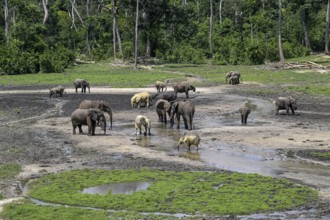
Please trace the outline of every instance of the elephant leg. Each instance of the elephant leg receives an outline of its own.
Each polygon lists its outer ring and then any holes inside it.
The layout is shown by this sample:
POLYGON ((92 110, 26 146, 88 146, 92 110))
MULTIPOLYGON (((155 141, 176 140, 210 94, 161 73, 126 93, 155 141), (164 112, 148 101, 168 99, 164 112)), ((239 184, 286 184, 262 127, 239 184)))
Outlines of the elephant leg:
POLYGON ((290 106, 293 116, 295 114, 294 111, 294 110, 293 106, 290 106))
POLYGON ((145 137, 147 134, 147 125, 144 125, 144 130, 145 130, 143 134, 144 134, 145 137))
POLYGON ((82 125, 78 125, 79 130, 79 134, 83 134, 82 127, 82 125))
POLYGON ((76 135, 76 126, 73 126, 73 135, 76 135))
POLYGON ((180 127, 180 115, 178 113, 176 118, 177 120, 177 129, 181 128, 180 127))
POLYGON ((188 121, 186 117, 183 117, 183 118, 185 129, 189 129, 189 130, 192 130, 190 129, 189 128, 188 123, 188 121))
POLYGON ((166 113, 167 112, 163 111, 163 119, 165 124, 167 124, 167 118, 166 113))

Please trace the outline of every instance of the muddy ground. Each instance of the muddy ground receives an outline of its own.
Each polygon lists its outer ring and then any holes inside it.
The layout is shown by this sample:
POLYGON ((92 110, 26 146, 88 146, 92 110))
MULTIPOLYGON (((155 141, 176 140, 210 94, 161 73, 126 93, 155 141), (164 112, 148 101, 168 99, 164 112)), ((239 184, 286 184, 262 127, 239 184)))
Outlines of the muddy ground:
MULTIPOLYGON (((22 180, 37 178, 45 174, 79 168, 99 168, 110 169, 149 168, 163 170, 191 171, 198 170, 214 170, 221 171, 222 169, 247 173, 257 173, 282 178, 287 178, 299 183, 311 186, 320 192, 320 202, 312 207, 305 207, 294 212, 281 213, 276 215, 285 218, 330 218, 330 161, 319 161, 306 156, 310 150, 330 151, 330 99, 325 97, 293 94, 280 87, 266 87, 271 93, 255 92, 265 88, 261 85, 244 83, 236 86, 222 85, 198 88, 196 92, 190 92, 190 98, 196 106, 194 122, 195 130, 203 139, 198 153, 193 146, 189 153, 184 147, 176 150, 176 141, 184 132, 182 121, 180 129, 160 124, 153 106, 148 108, 132 109, 130 105, 130 98, 134 93, 142 91, 157 92, 153 87, 134 89, 119 89, 104 87, 91 88, 91 94, 75 94, 73 88, 66 88, 67 96, 49 99, 48 94, 48 87, 18 87, 8 86, 0 88, 0 163, 16 162, 23 166, 23 171, 12 181, 0 181, 0 192, 8 199, 22 196, 21 186, 22 180), (108 130, 105 136, 98 127, 96 136, 80 135, 72 135, 70 116, 83 99, 102 99, 108 101, 111 105, 113 113, 113 130, 108 130), (276 115, 272 101, 277 97, 290 94, 298 98, 298 109, 295 115, 276 115), (135 137, 134 120, 137 114, 148 115, 152 120, 151 137, 135 137), (252 108, 247 127, 240 125, 239 107, 247 100, 252 108)), ((178 99, 185 99, 185 94, 179 94, 178 99)), ((87 127, 82 128, 87 132, 87 127)))

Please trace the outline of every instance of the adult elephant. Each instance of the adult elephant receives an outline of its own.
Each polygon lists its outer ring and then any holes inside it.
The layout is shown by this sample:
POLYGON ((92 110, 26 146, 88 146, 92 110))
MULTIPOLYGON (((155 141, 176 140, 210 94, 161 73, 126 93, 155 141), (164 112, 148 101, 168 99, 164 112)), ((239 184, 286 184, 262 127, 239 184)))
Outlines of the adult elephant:
POLYGON ((167 115, 166 117, 167 113, 170 119, 171 117, 171 107, 173 102, 168 102, 168 101, 163 99, 159 99, 156 103, 155 106, 159 121, 163 123, 167 124, 167 115))
POLYGON ((74 84, 76 93, 77 93, 78 88, 81 88, 81 92, 84 93, 86 93, 86 88, 88 88, 88 92, 90 93, 90 85, 88 81, 84 79, 75 79, 73 83, 74 84))
POLYGON ((73 135, 77 134, 76 133, 76 127, 80 128, 79 129, 79 134, 83 133, 82 129, 82 125, 87 125, 88 127, 88 135, 95 135, 95 129, 97 124, 99 123, 103 126, 104 134, 106 133, 106 120, 104 115, 103 112, 98 109, 76 109, 71 115, 71 119, 73 130, 73 135))
POLYGON ((110 106, 107 101, 101 100, 84 100, 80 103, 79 108, 80 109, 86 109, 95 108, 100 110, 104 112, 107 112, 110 118, 110 130, 112 130, 112 112, 110 106))
POLYGON ((192 130, 193 126, 193 119, 195 111, 195 108, 194 103, 188 100, 183 100, 185 101, 176 101, 172 104, 171 113, 171 124, 173 127, 174 121, 174 115, 176 115, 177 123, 177 127, 179 130, 180 126, 180 118, 182 115, 182 117, 184 121, 185 129, 192 130))
POLYGON ((295 114, 294 110, 297 110, 297 103, 296 99, 291 96, 286 96, 288 97, 278 97, 276 101, 274 102, 276 109, 276 115, 280 114, 279 113, 279 110, 286 110, 286 114, 289 115, 290 108, 293 115, 295 114))
POLYGON ((233 84, 232 80, 235 79, 235 83, 236 81, 238 82, 234 84, 239 84, 240 82, 241 74, 239 72, 235 71, 230 71, 230 72, 226 74, 226 84, 229 78, 230 79, 229 82, 231 84, 233 84))
POLYGON ((182 83, 177 83, 177 84, 173 86, 174 90, 174 92, 177 96, 177 93, 184 93, 186 94, 186 98, 189 98, 188 94, 191 89, 194 93, 196 90, 196 88, 189 83, 187 82, 180 82, 182 83))

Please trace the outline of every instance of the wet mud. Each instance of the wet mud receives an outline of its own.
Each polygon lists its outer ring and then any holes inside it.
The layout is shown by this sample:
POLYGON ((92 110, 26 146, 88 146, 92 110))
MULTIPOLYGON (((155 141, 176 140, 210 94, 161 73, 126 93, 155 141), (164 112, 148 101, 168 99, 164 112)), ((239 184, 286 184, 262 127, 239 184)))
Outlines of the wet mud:
MULTIPOLYGON (((330 216, 330 161, 312 157, 311 151, 330 152, 330 101, 325 97, 304 96, 299 98, 298 109, 295 115, 276 114, 272 101, 278 96, 285 95, 285 92, 262 94, 247 92, 251 85, 239 85, 237 86, 222 86, 207 88, 197 88, 196 93, 191 92, 189 99, 194 102, 196 109, 193 132, 198 134, 202 139, 198 152, 194 145, 189 152, 185 146, 177 147, 178 139, 186 132, 181 119, 180 129, 159 123, 154 106, 131 109, 130 98, 135 92, 146 91, 156 93, 155 88, 126 89, 94 88, 91 94, 75 94, 73 90, 68 89, 66 97, 49 99, 46 88, 39 88, 37 92, 28 88, 3 88, 0 92, 0 138, 1 142, 0 159, 2 163, 15 162, 23 165, 23 172, 13 181, 1 182, 0 189, 3 195, 8 198, 18 197, 23 193, 18 186, 22 180, 37 178, 46 173, 58 172, 82 167, 112 169, 146 168, 183 171, 206 170, 222 170, 246 173, 257 173, 263 175, 288 179, 317 189, 320 193, 320 203, 312 207, 286 212, 267 214, 257 214, 251 218, 300 218, 304 216, 323 219, 330 216), (97 127, 95 136, 81 135, 72 135, 70 116, 83 99, 102 99, 110 102, 113 113, 113 128, 103 135, 101 129, 97 127), (152 120, 151 136, 135 136, 134 119, 139 113, 149 116, 152 120), (247 101, 252 110, 246 126, 241 126, 238 108, 247 101)), ((179 94, 178 99, 185 100, 184 94, 179 94)), ((82 128, 87 133, 87 126, 82 128)))

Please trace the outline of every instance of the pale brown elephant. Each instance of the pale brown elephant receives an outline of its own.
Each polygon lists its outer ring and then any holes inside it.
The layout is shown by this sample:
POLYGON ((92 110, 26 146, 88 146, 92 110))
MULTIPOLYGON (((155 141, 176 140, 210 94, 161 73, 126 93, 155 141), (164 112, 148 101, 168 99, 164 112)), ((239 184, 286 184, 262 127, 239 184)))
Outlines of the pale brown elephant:
POLYGON ((182 83, 177 83, 177 84, 173 86, 174 92, 177 96, 177 93, 184 93, 186 94, 186 98, 189 98, 189 95, 188 94, 191 89, 194 93, 196 90, 196 88, 189 83, 187 82, 180 82, 182 83))

